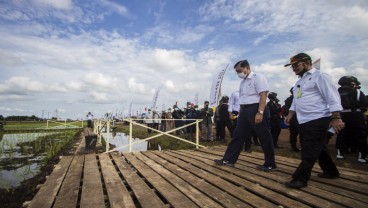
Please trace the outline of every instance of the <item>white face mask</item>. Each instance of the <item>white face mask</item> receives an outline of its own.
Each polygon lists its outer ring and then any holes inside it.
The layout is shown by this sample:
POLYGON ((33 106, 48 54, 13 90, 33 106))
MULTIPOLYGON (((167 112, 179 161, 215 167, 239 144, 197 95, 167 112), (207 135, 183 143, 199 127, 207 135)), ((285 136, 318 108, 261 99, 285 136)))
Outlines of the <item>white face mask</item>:
POLYGON ((238 77, 242 79, 245 79, 247 76, 248 75, 243 72, 239 72, 241 73, 237 73, 238 77))

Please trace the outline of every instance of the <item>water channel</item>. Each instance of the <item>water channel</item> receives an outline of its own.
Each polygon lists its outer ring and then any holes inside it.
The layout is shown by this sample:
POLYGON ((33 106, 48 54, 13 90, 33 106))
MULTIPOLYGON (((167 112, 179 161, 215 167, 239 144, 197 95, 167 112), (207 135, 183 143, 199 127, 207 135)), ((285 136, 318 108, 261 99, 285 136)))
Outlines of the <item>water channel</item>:
MULTIPOLYGON (((19 186, 22 181, 33 177, 39 173, 44 164, 43 160, 48 156, 49 148, 53 148, 56 143, 64 142, 63 133, 51 132, 53 133, 34 133, 12 134, 0 134, 0 188, 4 188, 6 189, 19 186), (43 137, 55 134, 59 134, 48 138, 46 139, 42 139, 43 137)), ((127 147, 119 149, 119 152, 128 152, 129 148, 127 145, 129 144, 128 138, 124 133, 118 132, 116 134, 106 133, 102 136, 105 138, 109 137, 109 143, 116 147, 127 146, 127 147)), ((147 150, 147 141, 133 145, 133 151, 143 151, 147 150)), ((136 138, 133 138, 133 143, 140 140, 136 138)))

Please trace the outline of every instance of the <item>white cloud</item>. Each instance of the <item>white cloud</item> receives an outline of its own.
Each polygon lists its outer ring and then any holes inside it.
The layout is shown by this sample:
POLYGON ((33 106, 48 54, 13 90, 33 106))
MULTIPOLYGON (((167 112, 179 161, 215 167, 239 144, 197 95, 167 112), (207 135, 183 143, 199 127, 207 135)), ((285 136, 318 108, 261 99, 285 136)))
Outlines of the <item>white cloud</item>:
POLYGON ((72 6, 72 0, 32 0, 36 2, 36 3, 43 4, 51 6, 56 9, 70 9, 72 6))
POLYGON ((128 87, 131 91, 132 89, 132 92, 144 93, 146 91, 145 88, 144 84, 143 83, 135 82, 137 81, 133 78, 130 78, 128 82, 128 87))

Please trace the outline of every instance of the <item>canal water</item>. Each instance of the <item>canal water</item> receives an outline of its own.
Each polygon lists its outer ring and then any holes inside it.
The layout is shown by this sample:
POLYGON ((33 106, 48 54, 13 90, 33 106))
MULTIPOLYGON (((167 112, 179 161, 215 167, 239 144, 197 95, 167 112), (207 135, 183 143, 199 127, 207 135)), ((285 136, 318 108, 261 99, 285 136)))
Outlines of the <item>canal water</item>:
MULTIPOLYGON (((0 188, 5 189, 17 187, 23 181, 33 177, 39 173, 44 164, 43 160, 47 157, 47 153, 49 149, 55 147, 55 144, 63 140, 62 136, 48 137, 46 142, 41 139, 43 137, 49 135, 58 134, 56 131, 51 133, 35 133, 13 134, 0 134, 0 188)), ((127 146, 126 147, 117 149, 121 153, 130 151, 128 145, 129 143, 128 138, 124 133, 118 132, 116 134, 106 133, 102 136, 105 138, 109 137, 109 143, 117 147, 127 146)), ((148 143, 144 141, 133 146, 133 151, 146 151, 148 143)), ((133 138, 133 143, 140 140, 136 138, 133 138)))
MULTIPOLYGON (((124 133, 120 132, 116 132, 116 134, 110 133, 106 133, 102 136, 105 138, 109 137, 109 143, 113 145, 117 148, 120 153, 129 152, 129 146, 128 148, 129 142, 128 136, 124 133), (120 147, 122 147, 122 148, 118 148, 120 147)), ((132 151, 146 151, 147 149, 148 142, 147 141, 143 141, 141 142, 136 144, 132 147, 132 151)), ((137 138, 133 138, 132 142, 134 143, 139 141, 141 140, 137 138)))
MULTIPOLYGON (((47 157, 47 152, 43 151, 50 145, 46 145, 36 142, 42 137, 48 135, 57 134, 57 132, 50 133, 34 133, 12 134, 0 134, 0 188, 5 188, 5 189, 19 186, 21 182, 25 180, 33 177, 38 174, 42 165, 42 160, 47 157)), ((59 142, 60 138, 58 136, 57 138, 49 140, 49 144, 59 142)))

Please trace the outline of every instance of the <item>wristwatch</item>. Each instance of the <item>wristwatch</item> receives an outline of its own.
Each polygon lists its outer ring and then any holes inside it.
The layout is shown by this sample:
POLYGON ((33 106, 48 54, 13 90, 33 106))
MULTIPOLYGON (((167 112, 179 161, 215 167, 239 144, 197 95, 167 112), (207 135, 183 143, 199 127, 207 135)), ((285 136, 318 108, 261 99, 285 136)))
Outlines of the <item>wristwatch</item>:
POLYGON ((262 116, 264 112, 262 111, 257 111, 257 113, 261 114, 262 116))

